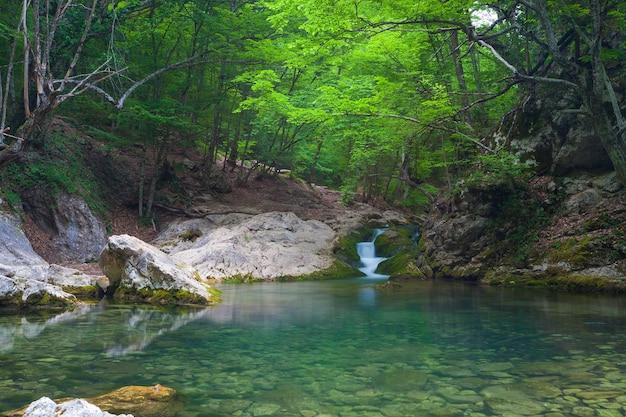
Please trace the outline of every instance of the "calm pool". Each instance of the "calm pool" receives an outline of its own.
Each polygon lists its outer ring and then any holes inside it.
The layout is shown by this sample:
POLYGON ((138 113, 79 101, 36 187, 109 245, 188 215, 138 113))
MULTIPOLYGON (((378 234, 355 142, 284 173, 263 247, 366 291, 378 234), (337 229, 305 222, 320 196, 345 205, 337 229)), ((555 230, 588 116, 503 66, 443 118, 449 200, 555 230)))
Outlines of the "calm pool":
POLYGON ((375 292, 373 278, 340 281, 222 285, 224 303, 209 309, 163 309, 103 303, 62 314, 40 312, 36 314, 0 315, 0 412, 16 408, 46 395, 53 398, 94 396, 127 385, 167 385, 187 395, 190 401, 181 416, 298 416, 385 417, 418 416, 584 416, 616 417, 626 415, 626 298, 555 293, 532 290, 492 288, 445 282, 421 282, 403 290, 375 292))

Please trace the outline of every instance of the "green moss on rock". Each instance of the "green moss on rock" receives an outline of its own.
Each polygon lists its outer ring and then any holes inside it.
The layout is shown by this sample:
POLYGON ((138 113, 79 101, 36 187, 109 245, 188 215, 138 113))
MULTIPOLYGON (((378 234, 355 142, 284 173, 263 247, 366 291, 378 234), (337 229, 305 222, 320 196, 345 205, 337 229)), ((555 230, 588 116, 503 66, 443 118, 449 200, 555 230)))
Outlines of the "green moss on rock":
POLYGON ((365 275, 355 267, 350 264, 339 259, 336 259, 331 267, 325 270, 315 272, 311 274, 294 277, 282 277, 276 280, 279 281, 297 281, 320 280, 329 280, 351 278, 362 276, 365 275))
POLYGON ((146 288, 138 289, 127 287, 119 287, 113 294, 114 298, 119 301, 145 303, 157 305, 212 305, 217 303, 222 299, 218 296, 222 293, 214 288, 210 287, 209 290, 212 296, 210 301, 201 296, 193 293, 187 290, 176 290, 172 291, 161 289, 152 289, 146 288))
POLYGON ((333 252, 338 258, 344 262, 349 264, 358 262, 360 258, 356 248, 357 243, 367 241, 369 240, 372 234, 372 229, 366 226, 353 230, 346 235, 339 238, 336 243, 333 252))
POLYGON ((425 275, 416 264, 414 255, 410 253, 402 253, 384 261, 378 266, 377 271, 379 273, 390 276, 390 280, 396 281, 405 280, 425 280, 426 276, 425 275))
POLYGON ((78 287, 72 286, 67 286, 61 287, 64 291, 75 296, 81 300, 91 301, 100 299, 102 297, 103 293, 102 289, 97 286, 93 285, 78 287))
POLYGON ((499 274, 492 272, 486 275, 480 282, 488 285, 512 287, 521 287, 542 288, 561 291, 581 293, 604 293, 621 294, 626 293, 626 281, 610 279, 602 277, 585 275, 569 272, 562 272, 557 275, 552 271, 529 272, 522 274, 499 274))

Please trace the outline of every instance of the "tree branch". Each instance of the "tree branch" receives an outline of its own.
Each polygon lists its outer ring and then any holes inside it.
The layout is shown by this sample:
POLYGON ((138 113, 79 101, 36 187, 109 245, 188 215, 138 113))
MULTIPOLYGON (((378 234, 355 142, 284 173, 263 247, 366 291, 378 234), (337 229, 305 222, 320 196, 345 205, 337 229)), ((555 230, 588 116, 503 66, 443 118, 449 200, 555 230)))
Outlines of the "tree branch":
POLYGON ((394 114, 376 113, 334 113, 333 116, 344 116, 367 117, 382 117, 395 118, 408 121, 415 123, 421 123, 418 119, 406 116, 394 114))
POLYGON ((501 56, 493 46, 482 40, 477 40, 476 43, 481 46, 489 49, 493 56, 512 72, 516 78, 526 81, 548 83, 560 84, 578 90, 580 87, 576 84, 572 82, 566 80, 546 77, 541 77, 525 75, 521 73, 511 64, 503 57, 501 56))

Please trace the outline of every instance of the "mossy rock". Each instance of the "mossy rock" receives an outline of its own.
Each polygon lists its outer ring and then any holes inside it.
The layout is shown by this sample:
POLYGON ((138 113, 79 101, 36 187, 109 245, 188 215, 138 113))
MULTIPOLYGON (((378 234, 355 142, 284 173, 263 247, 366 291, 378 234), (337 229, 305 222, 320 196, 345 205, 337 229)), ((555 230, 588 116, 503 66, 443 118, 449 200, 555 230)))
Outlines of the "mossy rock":
POLYGON ((311 274, 294 277, 292 276, 288 276, 282 277, 276 280, 281 282, 288 281, 298 281, 321 280, 330 280, 351 278, 363 276, 364 274, 354 266, 340 259, 336 259, 331 267, 325 270, 315 272, 311 274))
POLYGON ((565 242, 553 244, 546 257, 549 263, 557 264, 561 263, 570 265, 574 268, 583 268, 589 265, 593 258, 593 251, 591 248, 592 238, 586 237, 578 241, 572 238, 565 242))
POLYGON ((487 272, 485 268, 481 263, 477 265, 455 266, 443 266, 433 265, 433 269, 437 277, 445 279, 449 279, 462 281, 475 282, 483 280, 487 272))
POLYGON ((364 226, 351 231, 346 235, 339 238, 334 247, 333 252, 341 261, 348 263, 357 263, 360 258, 356 249, 357 243, 368 241, 372 235, 372 229, 368 227, 364 226))
POLYGON ((419 249, 413 238, 415 234, 415 227, 399 226, 393 226, 377 237, 375 241, 376 251, 377 255, 383 257, 392 257, 404 252, 411 252, 417 256, 419 249))
POLYGON ((208 300, 201 296, 182 289, 177 290, 151 289, 147 288, 137 289, 129 287, 121 287, 116 289, 113 295, 115 300, 127 302, 135 302, 159 305, 200 305, 200 306, 217 304, 221 299, 221 291, 211 287, 208 290, 212 297, 208 300))
POLYGON ((402 284, 398 282, 388 280, 381 283, 375 285, 374 288, 377 290, 383 290, 390 291, 397 290, 403 288, 403 284, 402 284))
MULTIPOLYGON (((173 417, 179 414, 184 408, 187 402, 187 398, 173 389, 157 384, 154 386, 129 386, 123 387, 109 393, 93 397, 85 398, 86 401, 98 407, 102 410, 116 415, 121 414, 130 414, 143 417, 173 417)), ((11 417, 22 417, 28 406, 22 408, 1 413, 0 416, 11 417)), ((54 401, 58 404, 73 400, 70 398, 65 398, 54 401)))
POLYGON ((70 309, 76 306, 75 299, 73 302, 72 300, 58 297, 46 292, 33 293, 25 300, 22 299, 23 293, 19 292, 8 296, 0 297, 0 308, 13 309, 70 309))
POLYGON ((553 271, 548 270, 533 273, 517 274, 501 274, 493 272, 488 273, 480 282, 485 284, 497 286, 539 288, 562 291, 580 293, 595 293, 622 294, 626 293, 626 282, 597 276, 591 276, 568 272, 561 272, 557 274, 553 271))
POLYGON ((223 279, 221 282, 231 284, 243 284, 259 282, 264 282, 265 280, 261 278, 256 278, 252 276, 249 272, 248 274, 237 274, 223 279))
POLYGON ((378 273, 390 276, 390 280, 394 281, 413 280, 426 280, 427 278, 425 274, 420 269, 415 262, 415 258, 412 253, 401 253, 380 263, 376 272, 378 273))
POLYGON ((67 286, 61 287, 64 291, 77 297, 78 299, 88 301, 92 301, 101 299, 104 294, 103 290, 99 287, 94 285, 90 285, 88 286, 77 287, 73 286, 67 286))

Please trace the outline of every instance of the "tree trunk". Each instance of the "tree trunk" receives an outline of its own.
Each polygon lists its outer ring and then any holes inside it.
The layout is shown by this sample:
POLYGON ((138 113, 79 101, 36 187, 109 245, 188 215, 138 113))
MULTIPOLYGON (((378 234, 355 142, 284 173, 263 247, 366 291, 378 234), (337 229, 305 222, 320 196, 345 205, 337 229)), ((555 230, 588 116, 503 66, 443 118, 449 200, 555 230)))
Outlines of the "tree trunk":
POLYGON ((152 177, 150 182, 148 198, 146 206, 146 217, 151 218, 153 213, 152 214, 154 200, 156 192, 156 186, 162 169, 165 163, 168 149, 168 144, 167 139, 163 139, 158 142, 157 147, 157 153, 153 170, 152 177))
POLYGON ((461 104, 466 110, 462 112, 461 116, 465 122, 471 125, 471 115, 468 108, 469 104, 467 87, 462 62, 459 57, 459 51, 460 47, 458 37, 458 31, 452 30, 450 36, 451 55, 455 69, 455 73, 458 85, 461 95, 461 104))
POLYGON ((145 176, 145 170, 147 155, 147 147, 145 141, 142 148, 143 152, 140 167, 139 184, 138 193, 138 215, 140 218, 144 216, 144 198, 145 176))

